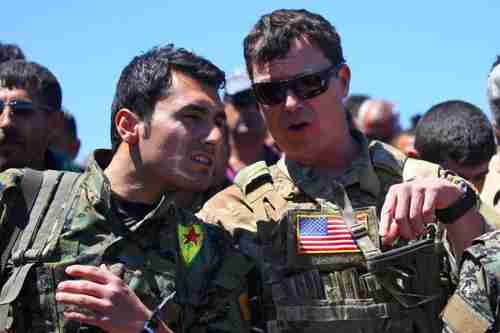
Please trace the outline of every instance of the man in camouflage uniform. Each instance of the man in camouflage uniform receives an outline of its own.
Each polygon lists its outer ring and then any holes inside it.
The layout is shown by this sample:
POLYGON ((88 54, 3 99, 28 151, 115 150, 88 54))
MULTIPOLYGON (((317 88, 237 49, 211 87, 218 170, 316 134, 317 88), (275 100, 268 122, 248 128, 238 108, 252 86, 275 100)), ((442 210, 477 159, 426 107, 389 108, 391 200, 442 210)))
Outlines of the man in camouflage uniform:
POLYGON ((444 325, 443 332, 450 333, 466 333, 470 332, 479 333, 487 332, 491 333, 496 332, 500 332, 499 322, 499 304, 498 299, 500 284, 500 280, 498 276, 500 269, 500 231, 494 231, 483 236, 474 241, 474 245, 467 249, 464 254, 460 272, 460 278, 458 286, 442 314, 444 325))
POLYGON ((343 58, 339 37, 332 25, 321 16, 304 10, 278 10, 261 17, 243 43, 247 67, 259 105, 272 135, 285 155, 276 165, 269 168, 261 162, 243 169, 235 179, 235 184, 209 200, 200 213, 208 222, 223 225, 232 233, 241 250, 254 259, 257 264, 256 279, 250 296, 259 316, 256 320, 259 330, 273 332, 434 332, 441 331, 438 315, 442 304, 439 274, 440 268, 435 250, 440 248, 427 225, 436 213, 446 225, 447 236, 451 243, 451 252, 459 257, 472 238, 485 230, 484 217, 478 212, 479 204, 476 193, 461 179, 431 163, 408 159, 400 152, 376 141, 368 145, 364 136, 353 128, 343 107, 343 100, 349 91, 350 71, 343 58))
MULTIPOLYGON (((244 275, 251 268, 247 261, 233 249, 221 229, 201 223, 189 212, 178 208, 174 202, 179 191, 202 191, 208 188, 215 168, 215 153, 222 141, 225 117, 217 89, 224 83, 224 73, 207 60, 185 50, 168 45, 150 51, 134 58, 121 74, 112 108, 112 135, 113 151, 97 150, 86 172, 75 180, 69 195, 58 199, 59 188, 51 200, 60 202, 60 207, 49 206, 44 222, 39 225, 36 235, 28 232, 32 221, 20 235, 6 258, 2 250, 2 290, 0 296, 0 331, 17 332, 140 332, 147 325, 147 332, 234 332, 247 331, 239 298, 244 305, 244 275), (152 311, 164 300, 175 294, 174 298, 157 313, 152 311)), ((20 184, 26 176, 23 170, 11 169, 1 174, 1 228, 14 222, 16 204, 22 194, 20 184)), ((39 196, 45 192, 47 179, 60 173, 45 173, 39 196)), ((60 188, 68 175, 63 174, 60 188)), ((38 210, 36 200, 32 212, 38 210)))

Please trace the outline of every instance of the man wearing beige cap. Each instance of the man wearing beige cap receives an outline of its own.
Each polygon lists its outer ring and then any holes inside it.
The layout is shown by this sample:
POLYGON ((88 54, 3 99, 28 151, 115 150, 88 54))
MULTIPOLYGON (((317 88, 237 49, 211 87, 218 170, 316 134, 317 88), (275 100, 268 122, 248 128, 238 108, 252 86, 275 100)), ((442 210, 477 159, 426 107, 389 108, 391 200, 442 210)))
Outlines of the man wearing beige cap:
POLYGON ((258 161, 263 160, 269 165, 274 164, 279 158, 276 152, 265 143, 267 133, 267 129, 263 118, 258 110, 256 100, 251 87, 251 83, 245 70, 236 71, 228 78, 225 89, 224 101, 227 120, 230 150, 230 156, 226 175, 228 179, 232 181, 239 170, 248 165, 258 161))

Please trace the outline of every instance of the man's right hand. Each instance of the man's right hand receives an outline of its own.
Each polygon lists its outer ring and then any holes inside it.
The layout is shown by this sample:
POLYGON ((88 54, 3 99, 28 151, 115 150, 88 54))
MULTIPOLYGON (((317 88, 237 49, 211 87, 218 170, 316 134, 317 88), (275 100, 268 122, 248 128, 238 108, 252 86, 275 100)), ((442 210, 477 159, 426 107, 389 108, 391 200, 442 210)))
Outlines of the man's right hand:
MULTIPOLYGON (((60 304, 73 305, 71 310, 63 313, 66 319, 78 321, 90 325, 96 326, 110 333, 119 333, 128 332, 133 333, 142 332, 145 322, 152 317, 152 311, 147 308, 130 288, 104 265, 98 266, 73 265, 66 268, 66 273, 74 278, 81 278, 77 280, 69 280, 59 283, 56 294, 56 299, 60 304)), ((157 332, 172 333, 170 329, 161 322, 157 332)))

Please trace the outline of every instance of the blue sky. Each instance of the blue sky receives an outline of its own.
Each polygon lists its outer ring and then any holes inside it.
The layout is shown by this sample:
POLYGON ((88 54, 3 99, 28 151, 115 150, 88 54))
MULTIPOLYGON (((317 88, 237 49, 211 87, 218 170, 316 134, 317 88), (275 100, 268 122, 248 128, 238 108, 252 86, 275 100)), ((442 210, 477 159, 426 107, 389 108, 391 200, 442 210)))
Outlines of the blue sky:
POLYGON ((29 59, 43 64, 56 74, 63 87, 63 104, 76 115, 82 142, 80 160, 97 147, 109 147, 110 109, 115 86, 121 70, 133 57, 156 45, 172 42, 209 58, 228 73, 243 65, 242 40, 260 16, 277 8, 305 8, 323 15, 336 26, 341 36, 346 59, 352 70, 351 92, 386 98, 396 103, 404 125, 408 125, 410 116, 427 111, 433 104, 449 99, 461 99, 474 103, 487 112, 485 85, 487 74, 496 54, 500 53, 500 35, 498 25, 500 14, 500 0, 456 1, 358 1, 263 1, 143 1, 75 1, 57 1, 3 2, 0 41, 18 43, 29 59))

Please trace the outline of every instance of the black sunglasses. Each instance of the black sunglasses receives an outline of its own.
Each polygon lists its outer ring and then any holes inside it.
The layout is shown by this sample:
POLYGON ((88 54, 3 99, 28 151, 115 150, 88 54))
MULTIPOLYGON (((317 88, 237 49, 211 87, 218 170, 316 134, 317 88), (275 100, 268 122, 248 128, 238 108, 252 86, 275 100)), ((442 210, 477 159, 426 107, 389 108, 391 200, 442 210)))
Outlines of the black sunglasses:
POLYGON ((4 111, 7 106, 11 107, 13 112, 16 114, 23 114, 35 111, 35 110, 40 109, 48 111, 52 111, 53 109, 47 106, 39 106, 35 107, 35 106, 32 102, 19 100, 15 100, 8 102, 7 102, 0 100, 0 115, 4 111))
POLYGON ((256 98, 254 93, 252 89, 248 89, 239 92, 235 94, 227 94, 227 95, 233 104, 238 107, 246 107, 251 106, 256 104, 256 98))
POLYGON ((277 81, 273 81, 253 83, 252 86, 254 93, 259 104, 270 106, 284 103, 289 89, 293 91, 294 95, 302 99, 309 99, 317 96, 325 92, 329 86, 330 79, 333 75, 337 75, 339 70, 343 63, 331 66, 321 71, 310 74, 302 74, 290 79, 277 81))

